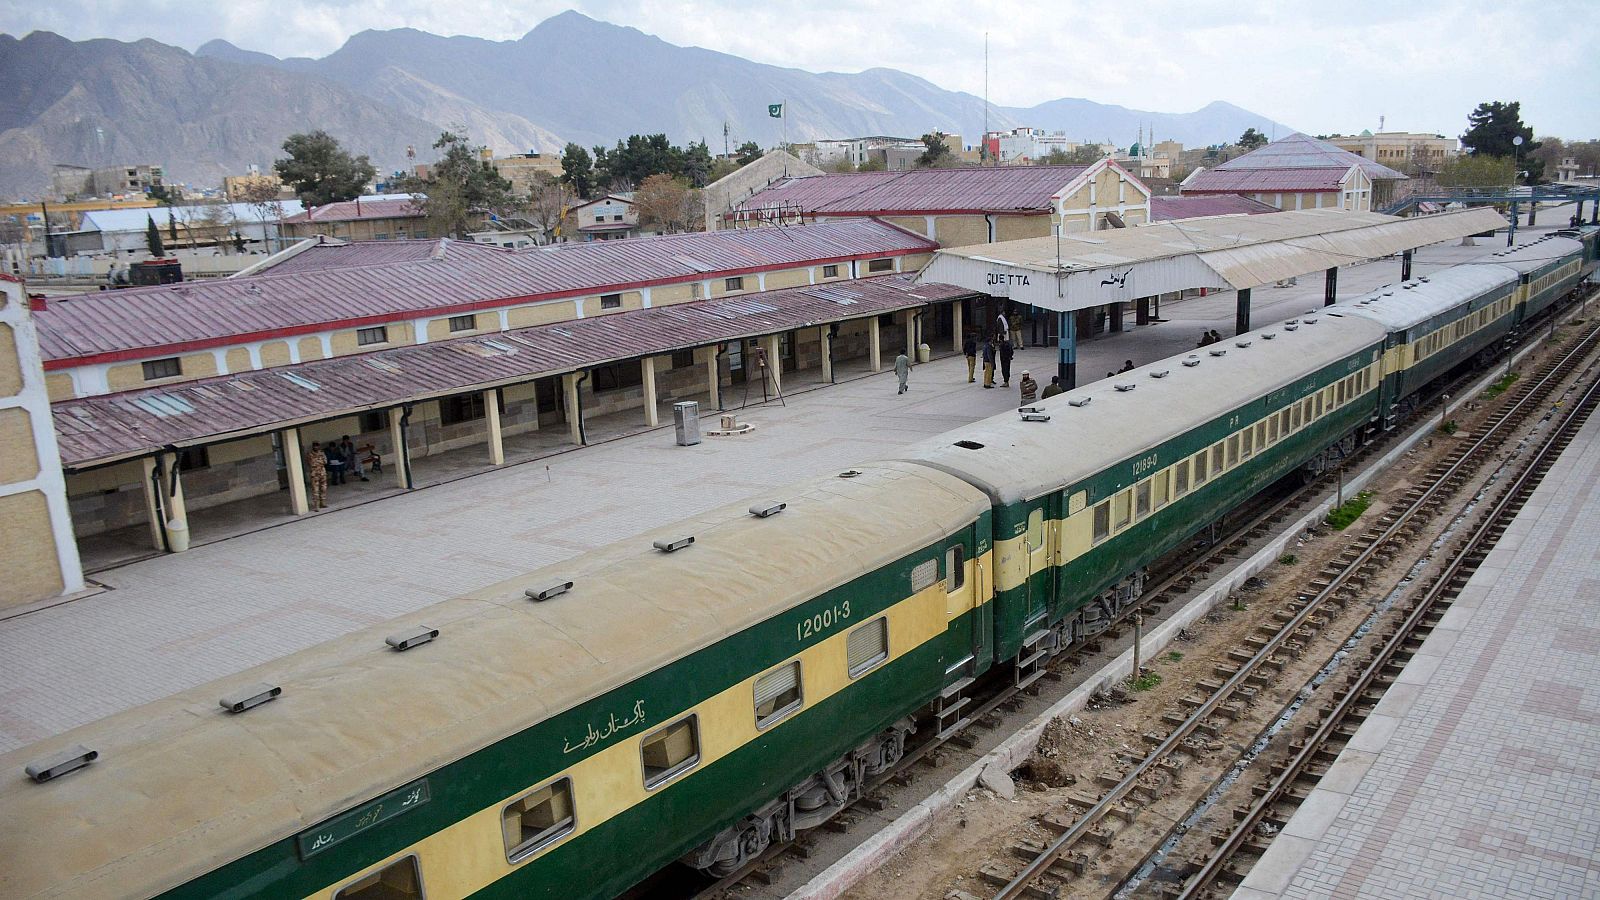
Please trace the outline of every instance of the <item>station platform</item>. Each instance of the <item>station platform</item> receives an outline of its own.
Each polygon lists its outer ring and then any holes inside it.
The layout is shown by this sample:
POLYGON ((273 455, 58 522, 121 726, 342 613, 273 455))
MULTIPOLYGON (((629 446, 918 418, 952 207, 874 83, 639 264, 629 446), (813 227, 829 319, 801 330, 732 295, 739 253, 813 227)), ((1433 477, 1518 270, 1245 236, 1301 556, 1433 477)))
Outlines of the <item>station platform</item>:
POLYGON ((1581 430, 1416 655, 1235 893, 1235 900, 1278 898, 1556 898, 1600 896, 1600 417, 1581 430))

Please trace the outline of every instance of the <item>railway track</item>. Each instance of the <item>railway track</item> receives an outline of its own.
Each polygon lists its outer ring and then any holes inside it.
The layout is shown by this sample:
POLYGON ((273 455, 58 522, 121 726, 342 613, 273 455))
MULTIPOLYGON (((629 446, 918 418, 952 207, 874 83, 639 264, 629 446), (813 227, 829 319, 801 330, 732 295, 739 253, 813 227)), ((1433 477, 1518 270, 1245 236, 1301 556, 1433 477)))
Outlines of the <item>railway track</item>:
MULTIPOLYGON (((1013 850, 1028 861, 1019 872, 992 863, 978 873, 998 888, 997 900, 1025 896, 1043 898, 1058 896, 1065 886, 1086 874, 1101 850, 1113 845, 1118 833, 1131 828, 1140 810, 1154 802, 1182 769, 1221 747, 1216 739, 1242 717, 1264 687, 1311 643, 1393 557, 1505 443, 1520 425, 1542 410, 1546 401, 1600 346, 1600 327, 1590 327, 1564 355, 1545 364, 1533 377, 1523 380, 1487 420, 1476 440, 1453 450, 1431 468, 1426 477, 1308 582, 1297 598, 1284 606, 1215 671, 1216 680, 1202 683, 1206 696, 1184 698, 1187 715, 1174 710, 1163 719, 1172 729, 1166 734, 1146 734, 1144 740, 1155 747, 1140 759, 1129 758, 1126 772, 1101 773, 1096 782, 1107 789, 1096 799, 1078 798, 1069 812, 1039 820, 1058 835, 1047 844, 1021 843, 1013 850)), ((1169 838, 1186 817, 1179 817, 1168 832, 1169 838)), ((1254 831, 1243 829, 1242 846, 1254 831)))
POLYGON ((1445 613, 1600 402, 1600 379, 1592 379, 1558 417, 1556 424, 1525 455, 1523 464, 1483 511, 1474 528, 1450 551, 1447 563, 1424 584, 1406 618, 1388 632, 1363 669, 1350 674, 1332 699, 1305 728, 1307 733, 1291 745, 1292 757, 1274 769, 1273 779, 1258 789, 1256 802, 1236 812, 1237 825, 1218 840, 1218 846, 1175 894, 1183 900, 1209 896, 1220 888, 1232 891, 1268 846, 1265 836, 1278 833, 1334 760, 1445 613))

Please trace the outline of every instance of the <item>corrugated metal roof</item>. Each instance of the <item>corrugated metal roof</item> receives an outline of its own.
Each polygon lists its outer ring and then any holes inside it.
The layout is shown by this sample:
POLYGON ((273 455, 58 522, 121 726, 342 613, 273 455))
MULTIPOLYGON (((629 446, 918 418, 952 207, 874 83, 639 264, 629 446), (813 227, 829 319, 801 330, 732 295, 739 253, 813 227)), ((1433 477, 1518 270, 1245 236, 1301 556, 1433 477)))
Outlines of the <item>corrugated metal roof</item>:
POLYGON ((1223 215, 1253 215, 1279 212, 1276 207, 1236 194, 1220 194, 1196 196, 1157 196, 1151 198, 1151 221, 1157 222, 1223 215))
POLYGON ((819 215, 914 214, 936 211, 1007 212, 1023 211, 1044 212, 1051 209, 1051 199, 1091 167, 1085 166, 1004 166, 983 168, 921 169, 903 171, 819 175, 785 179, 749 197, 730 214, 782 207, 819 215))
POLYGON ((284 265, 254 276, 52 298, 47 309, 33 314, 48 368, 62 368, 65 362, 119 353, 148 357, 283 334, 315 331, 336 323, 397 321, 449 311, 490 308, 552 297, 616 291, 644 285, 699 280, 715 273, 739 273, 860 257, 930 252, 937 243, 871 219, 800 226, 686 234, 510 250, 471 242, 439 241, 429 255, 362 264, 356 260, 384 258, 396 245, 411 253, 419 242, 313 246, 289 258, 284 265), (337 267, 319 265, 318 258, 337 258, 337 267))
POLYGON ((862 317, 970 295, 971 291, 940 284, 914 284, 910 275, 892 275, 665 306, 349 356, 207 379, 177 385, 57 402, 52 408, 64 466, 89 466, 140 455, 166 445, 185 446, 439 396, 447 395, 681 349, 862 317))
MULTIPOLYGON (((173 212, 172 207, 153 207, 149 208, 124 208, 86 211, 82 214, 80 230, 107 232, 143 232, 151 219, 163 232, 163 238, 173 212)), ((270 206, 266 207, 241 202, 216 204, 218 209, 225 210, 223 217, 252 224, 264 222, 275 225, 279 215, 278 208, 270 206)), ((185 206, 177 215, 179 225, 186 225, 192 216, 195 221, 207 215, 211 207, 203 206, 185 206)), ((301 213, 303 208, 300 200, 276 201, 285 218, 301 213)))
POLYGON ((319 243, 277 261, 271 261, 255 274, 283 275, 419 261, 429 259, 440 247, 440 240, 407 240, 347 242, 323 236, 316 236, 319 243))
POLYGON ((415 218, 425 215, 410 194, 400 195, 377 195, 321 205, 284 219, 285 224, 301 224, 309 222, 333 222, 388 218, 415 218))
POLYGON ((1505 219, 1491 209, 1481 209, 1404 219, 1379 214, 1325 209, 1181 220, 1130 228, 1022 240, 941 250, 918 276, 932 281, 961 285, 1053 310, 1071 310, 1196 287, 1241 289, 1502 227, 1505 219))
POLYGON ((1224 170, 1219 168, 1198 172, 1184 182, 1180 189, 1186 194, 1205 192, 1235 193, 1246 192, 1339 192, 1351 166, 1340 168, 1284 168, 1224 170))
POLYGON ((1295 133, 1221 164, 1216 168, 1224 170, 1238 170, 1292 168, 1335 168, 1346 171, 1351 165, 1357 165, 1373 180, 1406 180, 1407 176, 1379 163, 1302 133, 1295 133))

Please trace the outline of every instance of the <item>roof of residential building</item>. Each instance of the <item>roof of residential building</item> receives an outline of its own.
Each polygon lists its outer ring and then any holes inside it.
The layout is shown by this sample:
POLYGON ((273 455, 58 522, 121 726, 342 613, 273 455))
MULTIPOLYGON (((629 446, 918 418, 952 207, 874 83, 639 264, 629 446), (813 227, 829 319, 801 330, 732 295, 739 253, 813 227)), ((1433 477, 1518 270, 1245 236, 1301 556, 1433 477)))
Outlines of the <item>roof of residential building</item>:
POLYGON ((296 224, 396 218, 420 218, 424 213, 410 194, 397 195, 376 195, 326 204, 309 209, 283 220, 287 224, 296 224))
POLYGON ((703 300, 376 351, 120 393, 56 402, 52 407, 63 465, 77 468, 141 455, 157 447, 190 445, 420 400, 498 386, 639 357, 878 314, 971 295, 970 291, 943 284, 913 284, 909 274, 874 277, 703 300))
POLYGON ((1338 147, 1330 142, 1314 138, 1301 133, 1294 133, 1218 165, 1215 169, 1228 170, 1333 168, 1343 171, 1354 165, 1360 166, 1369 178, 1376 180, 1390 179, 1406 180, 1407 176, 1379 163, 1338 147))
POLYGON ((854 220, 781 228, 766 228, 563 244, 517 250, 454 240, 397 242, 327 243, 304 250, 255 276, 126 289, 53 299, 34 317, 47 370, 90 363, 154 357, 262 340, 571 297, 848 260, 932 252, 936 242, 876 220, 854 220))
POLYGON ((1339 192, 1352 168, 1347 166, 1343 168, 1316 167, 1312 168, 1277 168, 1224 170, 1219 168, 1197 171, 1183 182, 1182 191, 1186 194, 1202 192, 1228 193, 1285 192, 1339 192))
POLYGON ((1048 212, 1053 198, 1092 167, 1088 166, 1003 166, 816 175, 781 180, 745 200, 733 211, 786 207, 817 215, 872 215, 1009 212, 1048 212))
MULTIPOLYGON (((272 201, 276 204, 260 205, 242 202, 177 207, 177 224, 186 227, 188 222, 206 218, 214 208, 227 220, 255 223, 263 222, 274 223, 279 220, 279 206, 285 219, 303 212, 301 201, 295 200, 272 201)), ((175 212, 173 207, 148 207, 93 210, 83 212, 78 230, 108 232, 143 232, 152 219, 159 228, 166 229, 175 212)))
POLYGON ((1279 212, 1276 207, 1236 194, 1218 194, 1193 196, 1157 196, 1151 198, 1151 222, 1157 222, 1211 216, 1244 214, 1249 215, 1279 212))

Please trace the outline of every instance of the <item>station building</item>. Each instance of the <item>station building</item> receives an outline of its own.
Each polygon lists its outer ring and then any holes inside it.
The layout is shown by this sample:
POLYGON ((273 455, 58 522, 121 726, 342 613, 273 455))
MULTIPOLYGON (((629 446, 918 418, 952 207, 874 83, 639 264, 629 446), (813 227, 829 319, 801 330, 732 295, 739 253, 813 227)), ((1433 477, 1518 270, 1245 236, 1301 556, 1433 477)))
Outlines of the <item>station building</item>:
POLYGON ((176 549, 171 521, 187 534, 189 513, 232 504, 278 516, 309 512, 301 461, 311 442, 350 436, 365 457, 382 460, 381 486, 390 491, 660 423, 673 400, 693 399, 712 410, 835 379, 839 373, 876 371, 903 346, 915 357, 922 342, 954 353, 970 291, 910 282, 938 244, 881 221, 860 219, 803 226, 558 245, 518 251, 452 240, 365 242, 309 239, 237 278, 35 300, 34 318, 75 533, 80 540, 123 540, 146 528, 145 547, 176 549))
MULTIPOLYGON (((305 210, 282 218, 280 226, 281 235, 287 239, 326 237, 357 241, 376 241, 431 238, 426 217, 409 193, 359 197, 353 200, 336 202, 305 210)), ((472 229, 481 226, 484 217, 480 214, 472 224, 472 229)))
POLYGON ((1198 168, 1182 181, 1181 194, 1188 196, 1238 194, 1286 211, 1327 208, 1363 212, 1385 207, 1393 197, 1397 185, 1408 177, 1374 160, 1367 159, 1322 140, 1296 133, 1211 168, 1198 168))

